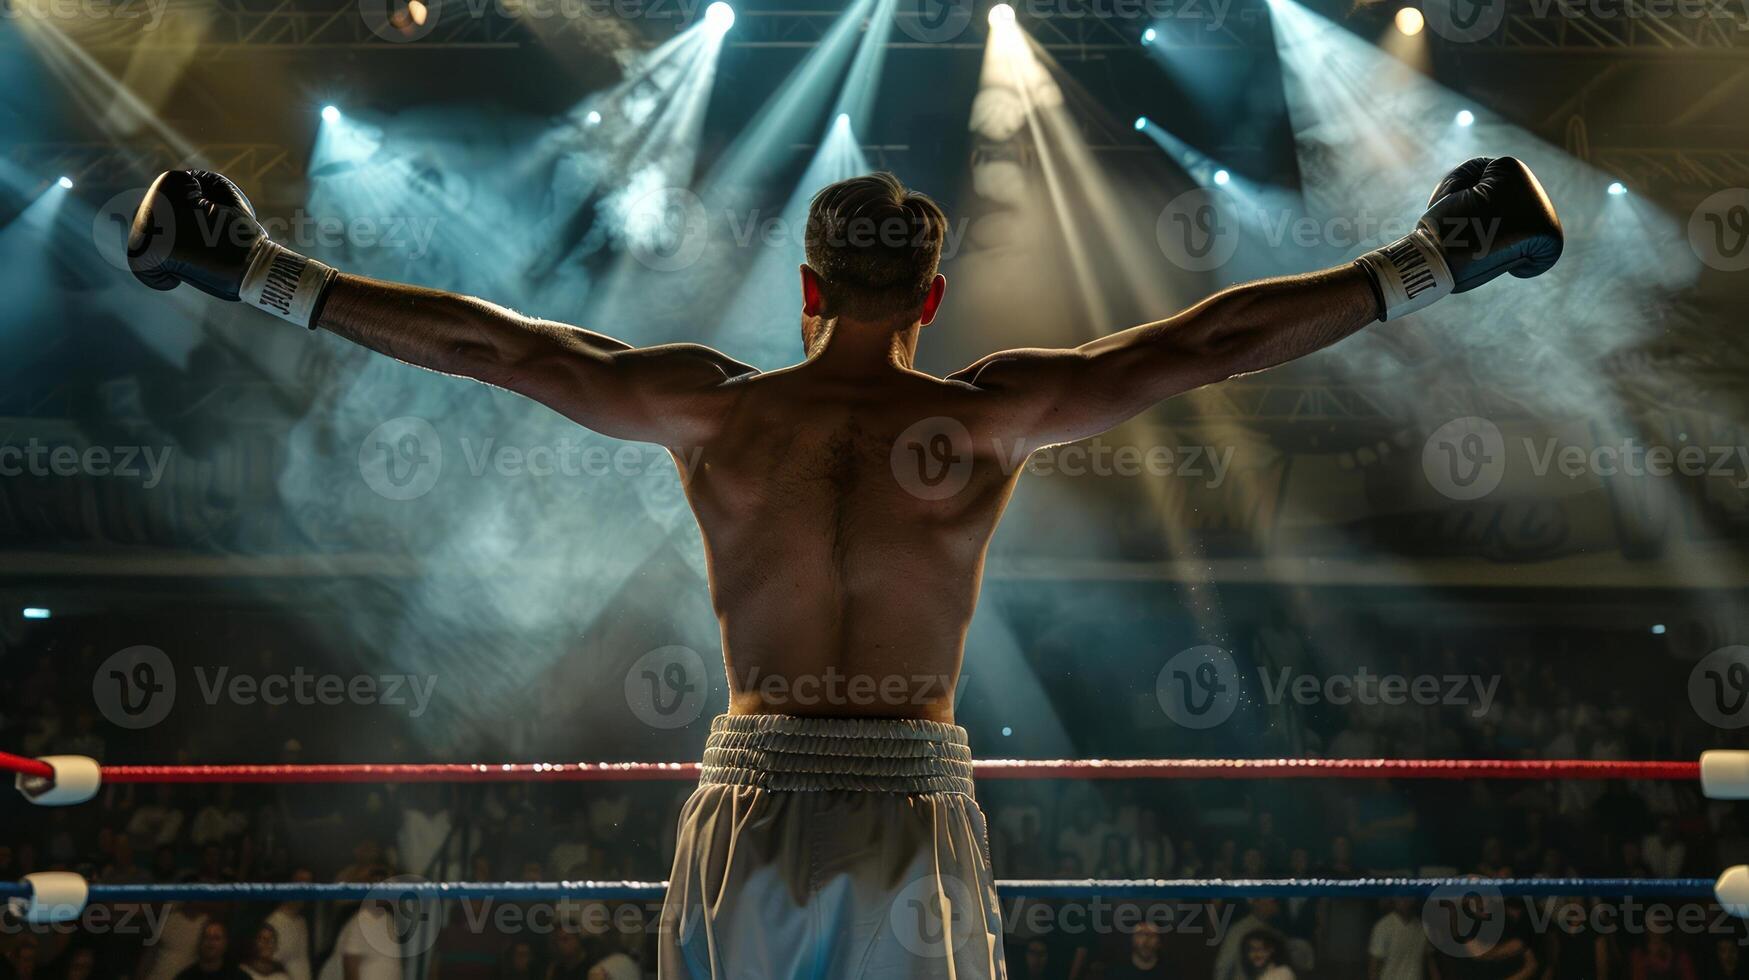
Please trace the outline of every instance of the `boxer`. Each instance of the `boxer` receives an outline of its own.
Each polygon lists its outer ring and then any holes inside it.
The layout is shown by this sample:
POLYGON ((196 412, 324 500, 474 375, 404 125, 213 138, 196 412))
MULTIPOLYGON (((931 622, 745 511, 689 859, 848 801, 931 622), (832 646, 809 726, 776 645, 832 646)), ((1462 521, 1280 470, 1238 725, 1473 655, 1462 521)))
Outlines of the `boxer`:
POLYGON ((675 454, 704 542, 730 686, 730 710, 711 725, 700 786, 685 806, 664 914, 659 966, 662 977, 1001 977, 1001 926, 964 730, 953 724, 953 694, 989 541, 1019 476, 1018 453, 1091 437, 1178 393, 1279 365, 1502 276, 1540 276, 1562 253, 1562 228, 1539 182, 1519 160, 1478 158, 1458 166, 1434 188, 1428 209, 1407 237, 1338 268, 1233 286, 1173 315, 1071 348, 1004 350, 943 378, 913 367, 921 332, 937 318, 947 281, 936 271, 947 223, 939 206, 883 172, 828 185, 811 202, 801 276, 803 361, 766 373, 696 343, 637 348, 590 329, 526 317, 479 299, 344 274, 268 240, 238 187, 216 173, 177 171, 159 177, 134 218, 128 248, 135 276, 157 290, 184 284, 341 337, 405 362, 519 392, 608 437, 660 444, 675 454))

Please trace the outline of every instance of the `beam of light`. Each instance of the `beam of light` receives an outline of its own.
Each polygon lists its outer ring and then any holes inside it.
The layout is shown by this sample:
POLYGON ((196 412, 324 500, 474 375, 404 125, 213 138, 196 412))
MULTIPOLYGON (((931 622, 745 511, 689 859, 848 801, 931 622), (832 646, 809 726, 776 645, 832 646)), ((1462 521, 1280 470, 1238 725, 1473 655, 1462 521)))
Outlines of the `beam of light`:
MULTIPOLYGON (((974 166, 974 185, 1001 208, 978 220, 1003 229, 1004 246, 960 261, 953 274, 961 300, 1010 325, 1044 321, 1077 325, 1070 330, 989 339, 990 349, 1030 345, 1068 347, 1135 324, 1168 316, 1187 305, 1193 286, 1163 267, 1153 225, 1161 206, 1151 194, 1123 184, 1092 152, 1085 127, 1112 134, 1121 126, 1062 71, 1044 50, 1015 23, 994 23, 988 37, 969 128, 982 140, 990 162, 974 166), (1015 308, 1012 316, 992 312, 1015 308)), ((1191 582, 1186 606, 1196 611, 1207 636, 1220 636, 1223 628, 1216 598, 1191 582)), ((1163 529, 1169 553, 1193 561, 1200 548, 1190 533, 1169 524, 1163 529)), ((1116 437, 1138 446, 1152 445, 1158 436, 1138 420, 1117 429, 1116 437)), ((1166 490, 1152 482, 1143 491, 1159 505, 1166 490)), ((1023 502, 1052 491, 1022 486, 1023 502)), ((1151 132, 1159 127, 1143 119, 1142 130, 1151 132)))
POLYGON ((890 6, 893 0, 855 0, 789 75, 719 159, 701 185, 701 195, 712 208, 742 208, 763 197, 753 189, 769 184, 774 174, 788 174, 796 160, 794 146, 812 142, 822 119, 830 117, 841 78, 856 56, 875 11, 890 6))
POLYGON ((22 611, 22 618, 29 620, 47 620, 51 618, 52 614, 51 609, 44 607, 25 607, 22 611))
MULTIPOLYGON (((1470 156, 1516 156, 1532 167, 1561 215, 1567 238, 1561 262, 1533 281, 1502 280, 1435 305, 1402 324, 1413 344, 1379 331, 1365 331, 1315 363, 1341 380, 1362 380, 1424 437, 1447 420, 1503 406, 1530 420, 1506 441, 1543 439, 1562 419, 1580 419, 1598 445, 1668 441, 1658 422, 1632 407, 1643 402, 1638 374, 1608 368, 1620 358, 1635 358, 1665 335, 1676 297, 1692 285, 1700 269, 1679 222, 1635 195, 1607 195, 1612 177, 1460 97, 1293 0, 1271 0, 1270 7, 1308 211, 1326 229, 1337 219, 1376 229, 1347 242, 1325 235, 1326 251, 1347 259, 1403 228, 1392 216, 1414 217, 1448 170, 1470 156), (1470 127, 1440 125, 1464 110, 1473 115, 1470 127), (1430 385, 1446 394, 1428 398, 1430 385)), ((1640 480, 1616 491, 1646 497, 1632 504, 1644 513, 1693 513, 1683 495, 1703 491, 1680 481, 1640 480)), ((1565 504, 1527 476, 1494 492, 1493 502, 1534 502, 1557 511, 1565 504)), ((1425 487, 1426 502, 1404 503, 1436 511, 1451 504, 1425 487)))
MULTIPOLYGON (((560 472, 518 480, 494 479, 495 466, 471 473, 467 454, 546 447, 612 456, 631 447, 572 426, 531 402, 407 369, 363 351, 334 351, 327 382, 311 393, 308 412, 291 427, 293 451, 311 462, 281 480, 288 509, 315 534, 337 505, 405 535, 404 508, 421 507, 417 543, 397 544, 418 555, 414 577, 380 577, 341 601, 361 639, 388 667, 444 677, 438 691, 440 716, 465 724, 502 717, 550 672, 579 635, 601 629, 602 614, 638 604, 628 585, 662 575, 677 577, 671 596, 701 595, 702 553, 667 456, 638 450, 639 470, 631 475, 560 472), (393 502, 366 488, 335 504, 334 486, 359 488, 360 461, 373 452, 398 452, 407 440, 376 431, 395 416, 423 418, 448 456, 440 483, 417 501, 393 502), (479 647, 514 637, 488 664, 478 657, 479 647)), ((312 156, 308 219, 349 227, 360 221, 395 222, 402 240, 375 245, 353 234, 305 249, 350 271, 475 295, 530 313, 568 322, 605 324, 616 307, 632 311, 606 328, 633 344, 659 342, 665 325, 649 279, 620 273, 638 264, 623 257, 642 200, 661 188, 685 188, 693 176, 704 114, 715 78, 723 37, 704 20, 628 63, 623 81, 577 106, 557 124, 440 107, 380 117, 354 109, 322 126, 312 156)), ((665 625, 668 640, 708 650, 717 640, 709 603, 681 598, 665 625)), ((617 686, 624 678, 603 675, 581 683, 617 686)))
POLYGON ((1404 64, 1426 74, 1432 74, 1430 38, 1424 33, 1425 19, 1421 11, 1415 7, 1405 6, 1398 10, 1392 20, 1392 27, 1386 30, 1379 40, 1379 47, 1404 64))
POLYGON ((851 125, 860 132, 867 132, 874 119, 874 104, 882 79, 888 43, 896 18, 898 0, 877 0, 868 18, 868 25, 852 59, 833 109, 833 115, 847 115, 851 125))
MULTIPOLYGON (((61 86, 84 111, 84 118, 95 123, 106 135, 117 138, 136 138, 145 133, 151 134, 170 147, 175 157, 197 167, 207 163, 195 154, 193 145, 160 119, 154 109, 128 83, 137 79, 120 80, 69 37, 53 19, 41 17, 21 17, 16 22, 45 67, 58 78, 61 86)), ((154 71, 147 80, 165 91, 174 80, 174 74, 154 71)), ((164 64, 175 62, 175 58, 167 51, 164 64)), ((138 59, 152 65, 151 59, 138 59)))
POLYGON ((798 268, 805 260, 805 229, 810 202, 820 187, 868 172, 869 166, 848 115, 835 117, 803 175, 769 227, 772 234, 749 237, 742 247, 753 251, 748 271, 712 332, 712 339, 760 368, 769 369, 799 360, 803 353, 796 318, 801 307, 798 268))
POLYGON ((718 0, 707 7, 704 20, 706 30, 720 36, 727 33, 732 27, 735 21, 735 13, 729 3, 718 0))

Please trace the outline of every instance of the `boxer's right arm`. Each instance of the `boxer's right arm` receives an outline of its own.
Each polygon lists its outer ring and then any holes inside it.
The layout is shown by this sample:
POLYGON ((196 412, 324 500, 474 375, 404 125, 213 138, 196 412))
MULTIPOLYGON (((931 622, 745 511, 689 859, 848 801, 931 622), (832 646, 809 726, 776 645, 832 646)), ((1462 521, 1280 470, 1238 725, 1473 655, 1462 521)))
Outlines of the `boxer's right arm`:
POLYGON ((670 445, 698 445, 723 416, 725 382, 756 370, 705 346, 686 344, 636 348, 608 336, 574 326, 527 317, 482 300, 439 291, 340 274, 327 290, 314 325, 401 361, 448 374, 468 377, 532 397, 583 425, 607 435, 670 445))
POLYGON ((588 330, 524 316, 478 299, 347 275, 276 244, 267 238, 240 188, 220 175, 202 171, 172 171, 159 176, 137 212, 127 241, 130 267, 141 283, 164 291, 185 283, 221 299, 244 302, 304 327, 321 327, 374 350, 421 367, 478 380, 524 394, 603 434, 671 446, 695 446, 705 441, 725 414, 726 382, 755 370, 702 345, 637 348, 588 330))

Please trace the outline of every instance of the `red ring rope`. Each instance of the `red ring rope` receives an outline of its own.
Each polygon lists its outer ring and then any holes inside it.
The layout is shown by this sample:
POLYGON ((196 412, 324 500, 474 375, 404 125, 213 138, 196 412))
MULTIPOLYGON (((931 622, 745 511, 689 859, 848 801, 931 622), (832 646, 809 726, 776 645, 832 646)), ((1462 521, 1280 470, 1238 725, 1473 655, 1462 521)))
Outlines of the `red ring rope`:
MULTIPOLYGON (((1267 779, 1290 778, 1359 779, 1381 778, 1449 779, 1698 780, 1699 762, 1683 761, 1371 759, 1300 759, 985 760, 974 763, 976 775, 986 779, 1076 778, 1081 779, 1267 779)), ((697 780, 699 763, 626 763, 412 764, 180 765, 103 766, 101 772, 105 783, 258 783, 501 782, 697 780)), ((53 777, 53 769, 40 761, 0 752, 0 770, 45 778, 53 777)))

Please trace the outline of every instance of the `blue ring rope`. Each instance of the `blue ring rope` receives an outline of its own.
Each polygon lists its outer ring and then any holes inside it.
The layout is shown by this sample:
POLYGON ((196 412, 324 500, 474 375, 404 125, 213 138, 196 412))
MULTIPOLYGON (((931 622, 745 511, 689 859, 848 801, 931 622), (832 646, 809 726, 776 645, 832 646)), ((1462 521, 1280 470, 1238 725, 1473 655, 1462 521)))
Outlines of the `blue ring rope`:
MULTIPOLYGON (((1348 879, 1314 878, 1265 879, 1005 880, 996 882, 998 894, 1011 898, 1113 898, 1152 899, 1276 897, 1367 898, 1457 896, 1468 893, 1490 896, 1552 897, 1557 896, 1713 898, 1715 881, 1707 878, 1581 878, 1376 877, 1348 879)), ((511 901, 576 899, 623 900, 659 898, 666 892, 666 882, 604 881, 510 882, 455 882, 393 881, 370 883, 249 883, 91 884, 89 902, 236 901, 357 901, 365 899, 497 899, 511 901)), ((0 898, 29 898, 29 887, 21 883, 0 883, 0 898)))

